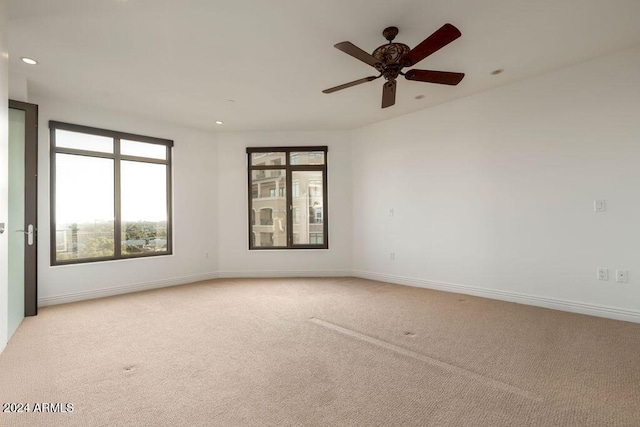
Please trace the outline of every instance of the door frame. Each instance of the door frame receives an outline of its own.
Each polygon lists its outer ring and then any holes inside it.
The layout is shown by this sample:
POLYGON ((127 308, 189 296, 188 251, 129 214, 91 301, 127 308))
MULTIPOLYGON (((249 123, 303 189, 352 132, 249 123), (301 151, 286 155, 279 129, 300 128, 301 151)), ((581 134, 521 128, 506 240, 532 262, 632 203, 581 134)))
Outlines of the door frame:
POLYGON ((24 266, 24 284, 25 288, 24 297, 24 306, 25 316, 37 316, 37 217, 37 179, 38 157, 38 105, 13 100, 9 100, 9 108, 25 111, 25 212, 24 225, 34 224, 33 246, 25 243, 24 266))

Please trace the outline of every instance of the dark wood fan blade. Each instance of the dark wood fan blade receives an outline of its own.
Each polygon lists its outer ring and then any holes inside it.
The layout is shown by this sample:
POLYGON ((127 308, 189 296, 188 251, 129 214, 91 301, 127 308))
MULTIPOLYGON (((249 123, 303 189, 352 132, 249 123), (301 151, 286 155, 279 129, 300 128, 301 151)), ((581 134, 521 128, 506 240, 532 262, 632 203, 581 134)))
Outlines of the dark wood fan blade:
POLYGON ((346 41, 334 45, 334 47, 353 57, 370 65, 377 68, 381 66, 381 62, 377 59, 368 53, 359 48, 350 42, 346 41))
POLYGON ((396 96, 396 80, 386 82, 383 86, 382 103, 382 108, 386 108, 394 105, 396 96))
POLYGON ((331 93, 344 89, 360 84, 368 82, 376 79, 381 76, 371 76, 364 78, 347 83, 334 87, 321 91, 324 93, 331 93))
POLYGON ((465 74, 461 73, 437 71, 412 69, 405 74, 405 78, 410 80, 450 85, 457 85, 464 78, 465 74))
POLYGON ((447 23, 422 42, 415 47, 408 53, 403 58, 401 62, 404 67, 412 66, 453 41, 461 36, 460 32, 456 27, 451 24, 447 23))

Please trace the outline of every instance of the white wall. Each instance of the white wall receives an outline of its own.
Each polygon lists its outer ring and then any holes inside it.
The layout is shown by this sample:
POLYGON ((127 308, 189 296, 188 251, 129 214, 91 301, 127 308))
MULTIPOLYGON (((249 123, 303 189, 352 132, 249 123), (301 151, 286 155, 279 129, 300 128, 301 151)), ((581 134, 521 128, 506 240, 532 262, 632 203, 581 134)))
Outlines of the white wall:
POLYGON ((39 131, 38 262, 39 300, 41 305, 51 304, 167 285, 186 283, 215 277, 217 270, 217 159, 216 138, 214 134, 125 114, 31 95, 29 101, 39 105, 39 131), (174 236, 174 254, 170 256, 50 267, 49 224, 49 120, 53 120, 174 140, 173 158, 174 236))
POLYGON ((351 214, 352 210, 350 176, 351 161, 349 137, 348 132, 309 131, 305 132, 257 132, 223 133, 218 135, 219 205, 219 273, 221 277, 349 275, 351 268, 351 214), (328 200, 329 250, 289 250, 249 251, 247 230, 248 218, 248 205, 247 160, 246 147, 271 146, 293 146, 297 145, 328 145, 328 200))
MULTIPOLYGON (((5 0, 0 0, 0 223, 6 223, 8 215, 8 103, 8 57, 7 22, 7 4, 5 0)), ((0 236, 0 352, 6 347, 8 333, 8 241, 6 232, 0 236)))
POLYGON ((354 267, 357 275, 409 284, 446 289, 619 318, 640 321, 640 48, 636 48, 425 110, 353 131, 354 267), (613 277, 616 269, 629 270, 629 284, 619 284, 613 277), (593 211, 593 199, 606 199, 607 211, 599 214, 593 211), (596 267, 609 267, 610 281, 596 280, 596 267), (396 216, 389 218, 389 209, 393 208, 396 216), (390 260, 390 252, 395 252, 395 261, 390 260))
POLYGON ((28 97, 28 83, 27 78, 23 75, 13 72, 9 72, 9 99, 24 102, 29 102, 28 97))

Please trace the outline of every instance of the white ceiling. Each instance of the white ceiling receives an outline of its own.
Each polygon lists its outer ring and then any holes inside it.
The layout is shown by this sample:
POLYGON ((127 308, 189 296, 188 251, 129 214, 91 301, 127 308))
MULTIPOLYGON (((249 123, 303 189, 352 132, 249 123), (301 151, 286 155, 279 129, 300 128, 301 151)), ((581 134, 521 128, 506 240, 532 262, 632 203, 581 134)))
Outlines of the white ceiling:
POLYGON ((10 71, 28 77, 30 94, 52 96, 204 129, 227 130, 301 130, 354 128, 439 104, 578 62, 640 44, 640 0, 224 0, 10 0, 10 71), (377 73, 370 67, 332 47, 335 43, 347 40, 370 52, 385 42, 380 32, 392 24, 401 29, 396 41, 414 46, 448 21, 461 29, 462 37, 418 64, 415 68, 465 72, 467 77, 456 87, 399 80, 396 106, 381 110, 382 80, 378 80, 331 94, 322 94, 323 89, 377 73), (38 66, 28 66, 19 60, 23 55, 39 60, 38 66), (491 76, 491 70, 505 68, 503 75, 491 76), (223 120, 225 124, 217 127, 214 120, 223 120))

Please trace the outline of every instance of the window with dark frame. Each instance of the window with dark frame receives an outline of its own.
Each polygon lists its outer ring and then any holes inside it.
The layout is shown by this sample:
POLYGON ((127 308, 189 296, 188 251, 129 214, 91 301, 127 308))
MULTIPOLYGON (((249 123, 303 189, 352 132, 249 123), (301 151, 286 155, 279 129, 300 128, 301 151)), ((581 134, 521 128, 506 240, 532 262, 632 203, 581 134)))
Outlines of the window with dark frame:
POLYGON ((165 255, 172 254, 171 187, 171 158, 173 141, 169 140, 66 123, 50 121, 50 140, 51 265, 59 265, 165 255))
POLYGON ((327 146, 315 146, 313 147, 263 147, 247 148, 248 160, 249 228, 248 232, 249 250, 283 249, 328 249, 327 192, 327 146))

